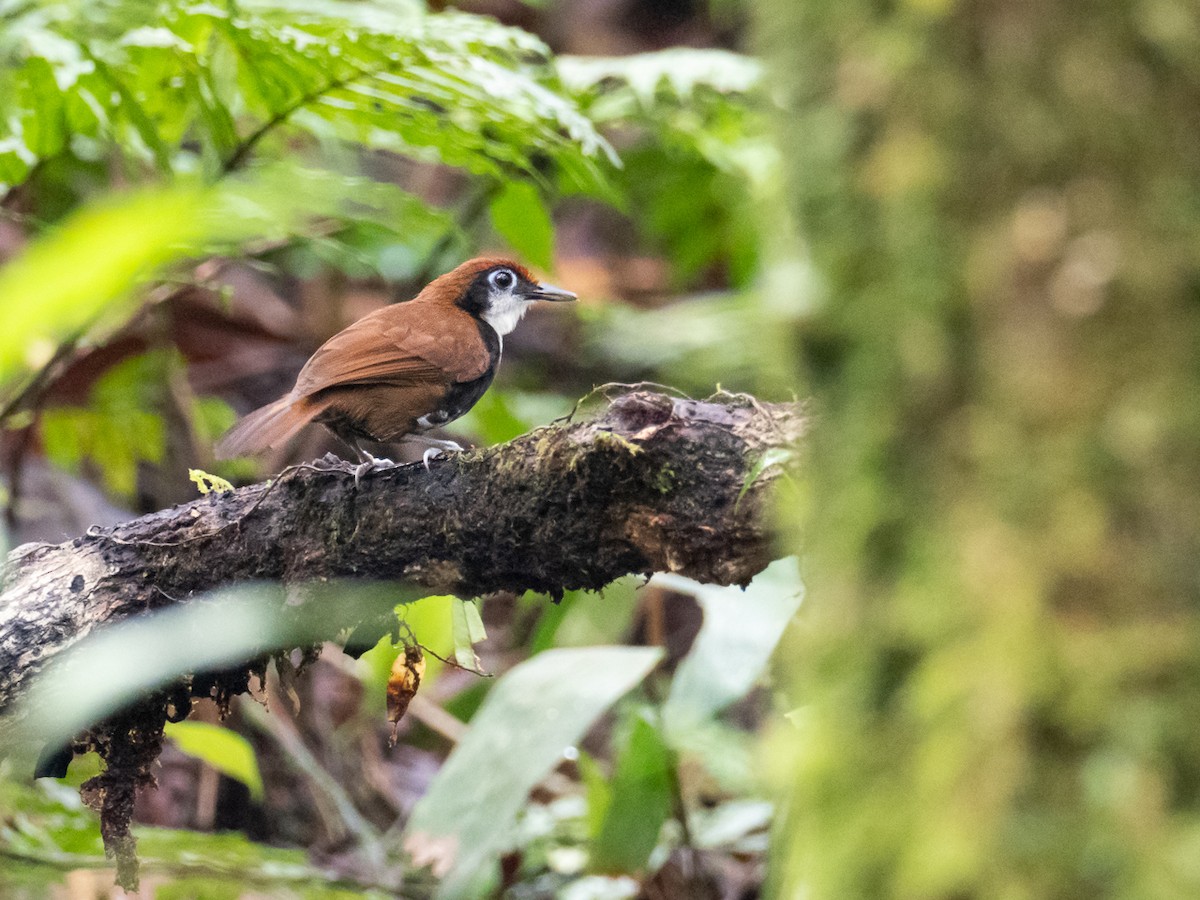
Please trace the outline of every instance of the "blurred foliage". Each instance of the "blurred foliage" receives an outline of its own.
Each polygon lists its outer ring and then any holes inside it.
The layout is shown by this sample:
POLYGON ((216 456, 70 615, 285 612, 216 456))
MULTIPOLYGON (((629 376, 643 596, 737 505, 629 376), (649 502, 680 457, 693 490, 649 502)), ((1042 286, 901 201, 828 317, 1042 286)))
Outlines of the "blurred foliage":
MULTIPOLYGON (((497 240, 535 266, 553 267, 562 203, 608 205, 620 222, 619 253, 662 258, 666 289, 704 290, 703 298, 650 314, 600 302, 584 332, 611 330, 607 349, 585 337, 596 370, 664 375, 696 391, 786 383, 745 356, 752 342, 781 357, 785 330, 762 328, 757 204, 776 191, 781 163, 767 132, 760 65, 733 52, 677 50, 618 58, 553 57, 539 37, 479 15, 426 9, 414 0, 284 0, 167 4, 143 0, 0 0, 0 249, 14 254, 0 269, 0 423, 12 433, 32 428, 54 467, 104 484, 111 497, 134 504, 152 472, 187 484, 188 466, 211 462, 178 458, 179 422, 191 447, 207 448, 233 417, 225 403, 190 390, 191 358, 168 326, 179 298, 207 292, 213 309, 229 313, 232 288, 207 273, 229 261, 287 287, 327 278, 348 285, 422 281, 497 240), (42 405, 62 365, 132 337, 137 349, 115 354, 82 390, 42 405), (432 189, 412 172, 445 178, 432 189)), ((318 619, 272 615, 279 596, 239 591, 87 639, 65 681, 45 686, 28 727, 56 742, 185 673, 236 665, 266 649, 337 637, 342 624, 395 607, 404 624, 347 667, 364 685, 363 716, 322 738, 351 743, 345 732, 383 723, 386 674, 408 630, 431 652, 418 698, 470 724, 405 830, 415 859, 451 866, 444 894, 499 881, 498 855, 515 856, 524 886, 570 897, 628 896, 682 848, 759 854, 772 804, 756 798, 751 735, 721 712, 751 694, 786 620, 769 604, 759 611, 737 592, 701 600, 706 612, 692 663, 684 645, 679 689, 666 668, 645 678, 662 651, 614 647, 642 628, 647 594, 632 578, 595 595, 520 598, 512 627, 488 642, 475 604, 409 596, 397 588, 316 587, 304 607, 338 610, 318 619), (663 727, 663 696, 709 697, 702 712, 692 704, 686 741, 663 727), (736 606, 739 639, 725 649, 744 667, 731 679, 720 641, 736 606), (501 677, 478 679, 437 658, 476 663, 477 652, 501 677), (434 834, 458 841, 463 853, 447 852, 434 834), (511 640, 505 656, 489 646, 511 640)), ((293 851, 268 850, 241 837, 140 829, 140 849, 155 896, 341 896, 336 880, 293 851)), ((5 866, 0 894, 40 896, 57 871, 104 865, 95 820, 61 784, 23 785, 23 772, 0 776, 0 851, 31 866, 5 866)), ((360 895, 392 877, 403 856, 400 821, 377 829, 304 744, 276 737, 291 765, 342 821, 360 895)), ((458 425, 485 443, 504 441, 573 408, 552 375, 537 373, 491 391, 458 425)), ((247 713, 255 738, 192 721, 167 728, 178 747, 264 797, 271 793, 260 718, 247 713)), ((414 743, 444 749, 441 740, 414 724, 414 743)), ((407 873, 405 886, 425 890, 430 875, 407 873)), ((785 604, 799 597, 794 572, 782 589, 785 604)), ((691 596, 697 586, 676 582, 670 589, 691 596)))
POLYGON ((584 110, 600 124, 613 126, 625 167, 614 175, 634 221, 671 258, 680 281, 690 281, 704 269, 724 268, 733 286, 745 286, 756 272, 759 233, 755 223, 762 191, 778 171, 777 154, 769 139, 758 93, 761 71, 758 62, 726 51, 678 49, 618 58, 561 57, 556 65, 564 83, 577 93, 584 110))
POLYGON ((453 751, 418 804, 407 824, 405 846, 418 865, 430 865, 442 878, 438 895, 451 898, 479 896, 489 876, 483 866, 497 851, 509 848, 512 826, 530 791, 563 759, 564 750, 572 746, 607 708, 646 676, 662 656, 659 648, 596 647, 547 651, 514 668, 495 686, 472 721, 472 728, 453 751), (478 777, 486 770, 490 777, 478 777))
POLYGON ((589 794, 589 814, 594 825, 589 863, 593 870, 604 873, 638 873, 644 870, 659 841, 661 829, 671 813, 674 790, 673 761, 657 723, 636 712, 626 728, 626 737, 619 749, 611 782, 594 779, 595 790, 589 794))
POLYGON ((299 130, 320 139, 340 138, 459 166, 481 175, 546 177, 544 169, 557 167, 565 183, 577 188, 596 185, 595 156, 608 150, 591 122, 553 89, 548 49, 534 36, 479 16, 450 12, 426 14, 417 3, 257 0, 225 6, 205 3, 163 4, 134 0, 85 5, 45 0, 30 4, 8 3, 0 52, 4 61, 0 114, 9 132, 0 145, 0 189, 23 182, 35 166, 60 157, 100 158, 105 147, 120 147, 123 162, 137 169, 150 164, 163 174, 198 173, 210 181, 240 164, 265 136, 284 141, 287 131, 299 130))
MULTIPOLYGON (((145 880, 156 898, 239 898, 250 888, 266 889, 278 900, 343 900, 391 896, 383 892, 337 886, 328 874, 310 865, 302 851, 262 846, 234 833, 208 834, 142 827, 136 830, 143 862, 148 872, 145 880)), ((7 858, 0 872, 0 890, 12 900, 38 900, 67 871, 96 869, 95 889, 101 894, 108 892, 108 877, 96 814, 85 808, 73 789, 45 779, 32 787, 20 784, 7 772, 0 773, 0 801, 0 843, 7 858)))
POLYGON ((165 427, 161 416, 151 412, 156 398, 148 395, 157 392, 166 379, 159 370, 164 363, 162 359, 144 355, 120 363, 104 374, 92 389, 87 406, 54 408, 43 414, 42 437, 47 458, 65 470, 78 472, 84 458, 94 460, 102 473, 107 487, 117 496, 131 496, 135 491, 138 462, 161 462, 165 445, 165 427))
POLYGON ((781 730, 776 748, 779 784, 795 784, 777 853, 780 896, 1183 898, 1200 893, 1200 806, 1194 786, 1200 765, 1197 555, 1200 551, 1200 384, 1200 144, 1195 139, 1200 98, 1200 16, 1194 3, 1169 0, 1130 4, 800 3, 764 3, 759 29, 786 112, 777 122, 787 154, 788 209, 802 231, 821 282, 795 302, 816 308, 799 332, 804 373, 814 398, 810 492, 802 521, 812 577, 804 627, 789 646, 798 728, 781 730))
MULTIPOLYGON (((613 769, 589 759, 576 746, 590 725, 647 676, 663 655, 659 648, 583 647, 542 652, 497 680, 406 826, 404 844, 414 864, 444 878, 441 896, 466 896, 494 878, 494 859, 501 851, 523 850, 530 879, 550 871, 573 877, 586 871, 642 875, 660 865, 680 843, 678 781, 683 764, 708 770, 734 805, 712 804, 700 818, 703 847, 727 848, 745 840, 750 847, 769 816, 762 805, 742 807, 755 782, 746 771, 730 776, 731 766, 750 767, 748 737, 697 713, 696 702, 718 709, 745 696, 754 686, 791 616, 779 616, 779 602, 747 603, 738 588, 706 589, 708 614, 661 711, 635 696, 619 709, 613 769), (527 807, 529 793, 563 760, 579 760, 585 780, 545 808, 527 807), (738 605, 738 631, 758 636, 747 643, 729 635, 729 617, 711 610, 738 605), (687 724, 663 728, 659 716, 681 721, 682 708, 687 724)), ((39 689, 31 706, 38 714, 6 739, 6 748, 32 734, 55 743, 88 720, 170 681, 178 673, 225 666, 271 647, 308 643, 394 600, 395 588, 329 585, 285 624, 271 612, 271 597, 234 593, 117 626, 84 640, 39 689), (339 607, 336 618, 328 610, 335 596, 339 607)), ((68 803, 56 822, 0 835, 0 848, 63 865, 91 865, 100 845, 92 816, 68 803), (77 846, 66 841, 74 833, 87 840, 77 846), (36 831, 43 844, 28 843, 36 831)), ((260 767, 244 738, 214 725, 186 722, 167 726, 167 735, 185 752, 261 792, 260 767)), ((431 648, 453 645, 449 598, 426 598, 399 608, 406 626, 431 648)), ((768 596, 793 609, 799 589, 794 561, 777 564, 750 587, 750 598, 768 596)), ((383 721, 383 686, 394 651, 386 637, 362 661, 374 721, 383 721)), ((433 655, 419 696, 428 695, 443 669, 433 655)), ((59 795, 48 788, 37 808, 49 816, 59 795)), ((206 844, 200 842, 185 857, 207 865, 206 844)), ((389 860, 399 855, 400 845, 375 836, 389 860)), ((606 598, 592 597, 576 611, 599 606, 606 598)), ((618 585, 615 601, 633 590, 618 585)), ((82 778, 74 765, 72 782, 82 778)))

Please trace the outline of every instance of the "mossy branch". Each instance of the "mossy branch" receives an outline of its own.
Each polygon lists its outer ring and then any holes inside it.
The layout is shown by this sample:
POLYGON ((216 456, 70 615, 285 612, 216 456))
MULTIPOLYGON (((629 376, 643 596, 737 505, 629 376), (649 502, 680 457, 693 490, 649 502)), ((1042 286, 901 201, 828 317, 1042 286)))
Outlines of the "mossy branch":
MULTIPOLYGON (((793 446, 803 434, 804 418, 798 404, 765 404, 739 394, 694 401, 645 390, 621 392, 593 419, 563 421, 495 447, 434 461, 428 471, 420 464, 370 472, 356 485, 350 464, 331 458, 287 470, 267 483, 205 495, 195 501, 57 544, 27 544, 10 552, 0 595, 0 712, 13 712, 38 673, 96 629, 168 606, 188 603, 221 586, 253 580, 293 583, 346 578, 401 581, 433 593, 471 597, 498 591, 534 590, 558 597, 567 589, 599 589, 626 573, 678 572, 707 583, 745 584, 774 557, 764 490, 783 468, 760 466, 767 452, 793 446)), ((108 828, 105 843, 120 857, 123 884, 136 884, 136 865, 127 831, 134 787, 148 780, 166 719, 186 714, 190 696, 240 693, 265 660, 258 658, 214 681, 211 673, 186 673, 177 689, 157 692, 117 718, 96 726, 75 745, 94 747, 109 759, 109 770, 88 789, 108 828)), ((347 626, 345 610, 329 609, 330 629, 347 626)))
POLYGON ((633 390, 617 396, 597 418, 556 423, 502 445, 435 461, 428 472, 420 464, 370 473, 356 487, 348 465, 329 459, 292 469, 266 483, 215 494, 57 545, 28 543, 10 552, 0 595, 0 711, 13 704, 28 677, 93 629, 239 581, 344 578, 394 579, 422 585, 433 592, 475 596, 501 590, 534 590, 557 596, 568 589, 598 589, 624 574, 674 570, 713 584, 745 583, 771 559, 770 535, 758 497, 775 472, 762 472, 739 502, 749 474, 767 449, 794 444, 803 430, 803 418, 796 404, 769 405, 731 394, 701 402, 633 390))

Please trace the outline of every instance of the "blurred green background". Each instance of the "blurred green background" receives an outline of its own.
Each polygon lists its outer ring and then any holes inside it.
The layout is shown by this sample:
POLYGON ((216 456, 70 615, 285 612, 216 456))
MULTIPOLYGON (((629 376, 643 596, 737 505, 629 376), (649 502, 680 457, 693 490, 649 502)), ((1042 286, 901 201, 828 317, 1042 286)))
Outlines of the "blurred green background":
MULTIPOLYGON (((243 696, 223 722, 208 702, 170 732, 156 791, 144 791, 137 810, 147 897, 353 896, 957 898, 1190 897, 1200 893, 1200 746, 1196 714, 1200 426, 1200 9, 1183 0, 1069 4, 783 0, 481 0, 464 4, 295 0, 185 3, 0 0, 0 447, 8 541, 57 540, 196 496, 190 467, 246 483, 338 447, 316 430, 268 459, 216 464, 211 442, 238 415, 287 391, 302 361, 331 333, 482 250, 510 252, 582 296, 575 310, 536 310, 510 338, 496 386, 449 434, 481 445, 502 441, 561 415, 597 383, 655 380, 702 397, 719 386, 773 400, 804 397, 814 420, 800 477, 779 490, 780 557, 745 594, 662 578, 564 598, 494 596, 481 606, 433 597, 398 609, 429 650, 496 675, 488 679, 428 657, 428 677, 389 749, 383 687, 398 649, 388 638, 357 660, 331 646, 298 680, 285 664, 268 678, 269 716, 243 696)), ((17 753, 0 766, 0 888, 7 897, 112 897, 94 818, 73 790, 99 763, 80 756, 65 782, 34 781, 17 753)), ((184 648, 169 620, 108 649, 135 671, 140 647, 184 648)))

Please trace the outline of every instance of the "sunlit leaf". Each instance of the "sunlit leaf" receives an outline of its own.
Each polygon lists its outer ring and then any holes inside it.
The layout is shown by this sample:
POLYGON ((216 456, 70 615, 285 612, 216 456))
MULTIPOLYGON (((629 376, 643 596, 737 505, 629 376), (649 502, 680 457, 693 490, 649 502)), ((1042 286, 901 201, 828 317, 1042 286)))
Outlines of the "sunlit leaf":
POLYGON ((166 723, 164 732, 182 752, 205 762, 221 773, 244 784, 254 799, 262 799, 263 786, 256 755, 252 746, 242 735, 223 727, 204 722, 184 722, 166 723))
POLYGON ((508 832, 530 790, 562 759, 564 751, 578 740, 599 715, 647 675, 663 655, 658 648, 597 648, 547 651, 513 669, 497 682, 473 720, 466 738, 459 743, 415 809, 406 832, 409 849, 421 848, 425 862, 439 864, 447 874, 440 888, 440 897, 463 897, 476 873, 508 840, 508 832))
POLYGON ((204 202, 203 192, 177 188, 135 193, 82 210, 60 228, 35 243, 0 270, 0 312, 6 325, 0 334, 0 384, 8 380, 23 367, 44 361, 39 357, 29 357, 52 349, 67 337, 80 332, 115 300, 130 304, 127 293, 134 282, 176 256, 200 238, 199 212, 204 202))
POLYGON ((65 152, 79 136, 163 172, 201 171, 212 179, 243 165, 268 145, 273 134, 340 138, 501 178, 516 171, 545 179, 544 170, 552 167, 565 186, 599 187, 600 165, 616 157, 590 121, 558 87, 548 48, 535 36, 487 18, 451 10, 432 14, 414 2, 249 0, 227 7, 210 4, 93 4, 85 16, 71 3, 50 1, 21 8, 7 16, 0 46, 10 64, 0 71, 0 192, 24 179, 36 162, 65 152))

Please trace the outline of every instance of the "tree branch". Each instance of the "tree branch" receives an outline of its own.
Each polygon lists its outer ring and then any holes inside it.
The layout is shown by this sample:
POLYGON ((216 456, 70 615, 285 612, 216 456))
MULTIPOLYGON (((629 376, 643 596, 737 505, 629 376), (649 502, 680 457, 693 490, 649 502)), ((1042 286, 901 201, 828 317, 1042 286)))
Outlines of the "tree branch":
POLYGON ((33 674, 95 629, 242 580, 399 579, 437 592, 474 596, 501 590, 545 592, 558 597, 567 589, 598 589, 624 574, 675 571, 709 583, 744 584, 772 558, 769 528, 763 517, 762 489, 779 471, 774 467, 746 481, 770 449, 792 444, 802 433, 803 419, 796 404, 769 405, 731 394, 701 402, 636 390, 618 395, 596 419, 554 424, 500 446, 434 461, 429 472, 419 464, 368 473, 356 487, 349 464, 329 459, 289 470, 273 481, 203 498, 58 545, 28 544, 11 551, 0 594, 0 711, 18 699, 33 674))

